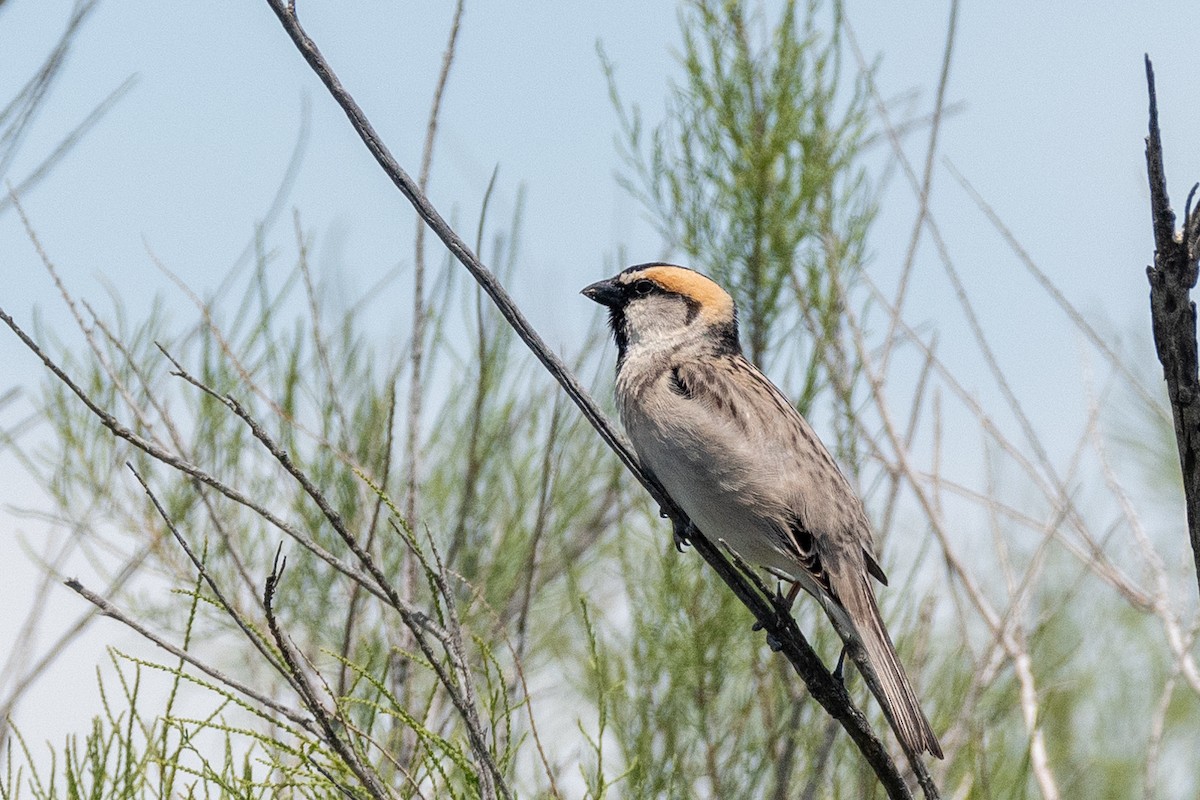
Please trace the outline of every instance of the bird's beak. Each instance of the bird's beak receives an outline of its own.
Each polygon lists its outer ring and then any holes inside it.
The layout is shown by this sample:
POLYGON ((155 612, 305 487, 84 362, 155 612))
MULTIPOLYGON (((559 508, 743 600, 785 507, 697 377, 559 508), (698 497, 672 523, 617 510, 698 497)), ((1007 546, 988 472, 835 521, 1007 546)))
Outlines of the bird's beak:
POLYGON ((623 300, 623 293, 620 287, 612 280, 601 280, 586 287, 580 291, 584 296, 600 304, 610 307, 618 305, 623 300))

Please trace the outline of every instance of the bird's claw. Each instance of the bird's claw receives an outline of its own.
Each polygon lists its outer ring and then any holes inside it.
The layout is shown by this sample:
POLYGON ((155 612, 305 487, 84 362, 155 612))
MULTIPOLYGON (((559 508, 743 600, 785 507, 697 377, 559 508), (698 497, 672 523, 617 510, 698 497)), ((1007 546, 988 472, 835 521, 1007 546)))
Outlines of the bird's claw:
MULTIPOLYGON (((673 532, 673 540, 675 548, 679 553, 683 553, 685 548, 691 545, 691 536, 695 526, 689 521, 685 522, 672 518, 673 532)), ((660 509, 660 515, 665 517, 668 516, 664 510, 660 509)))
MULTIPOLYGON (((785 612, 789 607, 786 601, 787 599, 783 593, 781 583, 777 583, 776 590, 776 594, 771 598, 777 612, 782 608, 785 612)), ((768 633, 767 639, 773 650, 778 652, 782 646, 777 639, 772 634, 768 633)), ((760 621, 756 621, 752 626, 752 631, 756 632, 765 630, 765 625, 760 621)))
POLYGON ((838 660, 832 675, 834 679, 845 687, 844 665, 846 653, 846 649, 844 645, 840 653, 838 660))

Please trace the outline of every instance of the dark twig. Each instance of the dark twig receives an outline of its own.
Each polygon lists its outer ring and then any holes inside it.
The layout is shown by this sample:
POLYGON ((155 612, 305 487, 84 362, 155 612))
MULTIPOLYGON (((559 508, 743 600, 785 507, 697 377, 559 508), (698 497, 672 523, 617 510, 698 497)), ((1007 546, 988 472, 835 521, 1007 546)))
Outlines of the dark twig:
POLYGON ((277 551, 271 573, 267 578, 263 594, 263 604, 269 629, 284 663, 289 682, 299 693, 306 708, 313 714, 326 742, 358 779, 362 786, 377 800, 383 800, 392 796, 380 782, 375 772, 363 764, 351 745, 339 731, 345 727, 337 720, 333 719, 318 696, 307 675, 300 666, 288 637, 281 631, 273 609, 274 594, 286 565, 286 558, 277 551))
POLYGON ((144 478, 131 463, 127 461, 126 465, 143 489, 175 540, 183 550, 203 581, 207 584, 215 599, 227 616, 234 622, 264 659, 286 679, 290 680, 290 675, 274 654, 270 650, 263 639, 241 612, 232 605, 210 574, 204 562, 192 549, 144 478))
MULTIPOLYGON (((511 327, 563 388, 598 433, 669 517, 677 523, 687 519, 683 512, 653 476, 644 470, 624 438, 600 410, 568 366, 546 345, 490 270, 486 268, 464 240, 454 231, 386 147, 360 107, 338 79, 285 0, 266 0, 303 57, 327 88, 382 169, 450 251, 490 297, 511 327)), ((718 547, 697 532, 693 540, 696 549, 767 631, 808 686, 814 698, 845 728, 891 798, 911 798, 910 792, 882 741, 875 735, 864 715, 854 706, 843 685, 831 675, 790 616, 754 589, 725 557, 718 547)), ((927 797, 938 797, 937 791, 923 768, 918 774, 927 797)), ((913 763, 921 767, 919 758, 911 758, 913 763)))
POLYGON ((1187 522, 1197 576, 1200 582, 1200 380, 1197 356, 1196 309, 1189 292, 1196 286, 1200 250, 1196 247, 1200 236, 1200 209, 1191 209, 1192 193, 1189 197, 1181 234, 1175 232, 1175 217, 1167 192, 1153 69, 1147 54, 1145 62, 1149 99, 1149 131, 1146 141, 1146 155, 1151 201, 1151 212, 1155 243, 1154 264, 1147 267, 1154 342, 1159 360, 1162 364, 1172 410, 1183 480, 1187 522))

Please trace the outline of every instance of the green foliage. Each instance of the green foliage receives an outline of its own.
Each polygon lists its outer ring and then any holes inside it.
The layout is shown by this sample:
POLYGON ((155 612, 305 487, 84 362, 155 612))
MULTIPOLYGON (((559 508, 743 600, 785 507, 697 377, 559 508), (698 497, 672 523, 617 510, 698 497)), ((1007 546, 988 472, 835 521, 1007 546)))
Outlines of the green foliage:
MULTIPOLYGON (((161 664, 115 653, 99 679, 105 712, 45 759, 14 732, 8 739, 0 798, 369 797, 373 781, 395 797, 481 797, 489 761, 516 796, 858 798, 881 795, 858 753, 761 637, 745 610, 697 558, 673 552, 666 524, 490 306, 447 259, 432 278, 419 446, 418 515, 406 520, 402 383, 414 343, 384 347, 368 320, 381 287, 343 308, 332 303, 307 262, 313 243, 299 233, 289 269, 279 243, 260 241, 250 274, 197 304, 198 322, 182 326, 159 307, 141 322, 128 319, 117 299, 107 318, 76 306, 89 351, 75 352, 39 326, 36 337, 86 393, 150 447, 113 437, 59 380, 47 380, 39 406, 48 447, 23 454, 97 564, 147 572, 176 591, 116 595, 191 656, 244 682, 257 699, 183 659, 161 664), (143 475, 198 563, 187 556, 125 464, 143 475), (262 590, 283 541, 288 563, 268 604, 262 590), (166 680, 166 703, 148 712, 146 684, 166 680)), ((625 186, 642 200, 672 253, 730 287, 740 307, 745 347, 807 414, 819 416, 884 533, 904 527, 903 552, 880 599, 901 656, 951 757, 936 775, 950 797, 1040 797, 1031 741, 1036 726, 1063 796, 1128 797, 1150 783, 1142 773, 1156 725, 1196 736, 1196 696, 1182 691, 1180 659, 1162 643, 1167 622, 1187 623, 1125 578, 1130 519, 1103 520, 1103 539, 1090 532, 1102 512, 1074 499, 1074 471, 1057 497, 1038 499, 1045 465, 990 480, 975 515, 945 513, 942 493, 972 491, 933 473, 930 503, 920 505, 911 452, 888 440, 891 404, 871 366, 863 278, 875 205, 861 157, 867 139, 870 72, 845 76, 839 5, 784 2, 773 16, 765 5, 693 0, 681 8, 681 80, 669 88, 664 124, 650 131, 619 99, 616 65, 604 63, 621 126, 625 186), (948 519, 970 542, 965 556, 927 534, 948 519), (1116 681, 1114 663, 1146 680, 1116 681), (1024 712, 1029 691, 1038 705, 1032 724, 1024 712), (990 524, 996 552, 979 542, 990 524)), ((488 224, 485 198, 476 246, 503 280, 518 280, 521 204, 507 227, 488 224)), ((801 597, 795 611, 807 636, 832 665, 841 645, 817 605, 801 597)), ((1162 416, 1139 404, 1151 424, 1128 445, 1147 450, 1158 484, 1167 484, 1161 453, 1172 441, 1162 416)), ((887 725, 851 668, 847 685, 878 731, 887 725)), ((1024 466, 1036 460, 1006 442, 994 461, 1024 466)), ((911 442, 927 398, 921 387, 908 409, 911 442)))
MULTIPOLYGON (((614 67, 606 62, 612 94, 622 122, 621 145, 631 172, 621 182, 643 201, 670 248, 730 289, 740 310, 744 344, 751 359, 763 367, 800 363, 790 343, 799 325, 809 334, 798 403, 806 409, 820 390, 832 349, 837 347, 845 296, 864 260, 865 233, 875 213, 859 158, 867 124, 865 78, 856 76, 846 91, 836 5, 830 21, 821 20, 820 3, 785 3, 776 20, 766 21, 764 10, 748 11, 746 3, 700 0, 686 3, 681 13, 683 82, 670 87, 664 124, 646 134, 638 109, 624 109, 617 92, 614 67)), ((853 368, 840 354, 836 367, 853 368)))
MULTIPOLYGON (((147 595, 135 599, 141 613, 219 656, 218 668, 233 671, 268 696, 294 695, 278 671, 279 647, 268 633, 261 589, 281 541, 287 542, 287 569, 275 590, 270 610, 305 663, 352 751, 401 796, 477 797, 478 775, 463 723, 438 670, 467 679, 448 651, 432 661, 369 583, 351 579, 335 564, 354 561, 329 518, 222 397, 228 393, 323 495, 334 514, 402 593, 440 626, 461 631, 465 667, 478 685, 478 707, 491 758, 510 781, 532 732, 520 661, 555 646, 564 631, 550 621, 573 601, 562 593, 569 568, 601 537, 578 537, 581 527, 608 528, 615 506, 597 511, 596 498, 614 498, 619 464, 565 404, 476 289, 459 285, 445 261, 434 291, 429 361, 450 374, 425 385, 429 418, 420 421, 427 473, 421 483, 423 518, 411 527, 390 498, 404 495, 395 390, 407 353, 380 359, 365 330, 361 303, 332 315, 308 275, 307 242, 301 239, 296 266, 281 280, 269 278, 279 266, 263 254, 228 317, 217 299, 202 304, 202 323, 180 333, 160 313, 130 327, 117 303, 114 327, 95 319, 88 338, 94 352, 82 359, 59 347, 56 355, 90 397, 167 456, 167 465, 102 429, 61 381, 47 381, 42 406, 52 445, 32 459, 70 524, 82 529, 101 524, 113 543, 124 541, 126 564, 147 564, 166 582, 194 584, 186 617, 175 596, 147 595), (221 598, 196 579, 196 567, 173 541, 150 501, 123 465, 127 460, 147 481, 220 588, 221 598), (468 322, 467 334, 457 331, 459 314, 468 322)), ((227 764, 191 766, 197 790, 243 795, 261 791, 263 777, 238 778, 250 762, 241 725, 212 718, 199 728, 229 731, 227 764)), ((288 752, 324 755, 304 780, 328 793, 358 780, 322 737, 290 726, 288 752)), ((100 721, 81 754, 118 737, 126 751, 148 759, 163 742, 117 730, 114 716, 100 721)), ((518 219, 492 241, 502 274, 515 262, 518 219)), ((239 700, 231 709, 269 723, 249 752, 273 742, 278 719, 239 700)), ((227 691, 178 664, 175 675, 233 702, 227 691)), ((139 729, 179 727, 169 710, 159 720, 138 718, 139 729)))
MULTIPOLYGON (((288 727, 229 696, 216 685, 203 686, 219 704, 201 719, 173 715, 171 707, 147 714, 141 688, 144 675, 162 668, 113 651, 110 668, 120 689, 115 698, 102 678, 98 678, 105 713, 95 718, 87 734, 69 737, 62 747, 52 751, 48 766, 33 753, 17 728, 5 754, 6 770, 0 785, 0 799, 131 800, 135 798, 310 798, 323 800, 344 796, 338 786, 349 779, 334 757, 303 731, 288 727), (263 728, 232 725, 224 720, 229 715, 256 718, 263 728)), ((175 686, 189 679, 179 671, 167 671, 175 686)))

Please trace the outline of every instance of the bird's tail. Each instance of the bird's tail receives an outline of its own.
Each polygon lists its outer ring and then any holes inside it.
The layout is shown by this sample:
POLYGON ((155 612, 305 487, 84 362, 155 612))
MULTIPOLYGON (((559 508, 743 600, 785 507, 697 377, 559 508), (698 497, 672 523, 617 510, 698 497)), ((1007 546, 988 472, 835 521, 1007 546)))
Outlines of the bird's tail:
MULTIPOLYGON (((865 574, 859 574, 849 578, 836 588, 841 590, 839 599, 847 612, 864 650, 866 665, 859 657, 855 660, 884 711, 893 729, 909 750, 914 753, 927 752, 940 759, 944 757, 938 741, 898 658, 895 648, 885 627, 874 596, 865 574)), ((854 656, 854 649, 852 645, 849 652, 854 656)))

